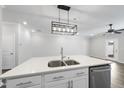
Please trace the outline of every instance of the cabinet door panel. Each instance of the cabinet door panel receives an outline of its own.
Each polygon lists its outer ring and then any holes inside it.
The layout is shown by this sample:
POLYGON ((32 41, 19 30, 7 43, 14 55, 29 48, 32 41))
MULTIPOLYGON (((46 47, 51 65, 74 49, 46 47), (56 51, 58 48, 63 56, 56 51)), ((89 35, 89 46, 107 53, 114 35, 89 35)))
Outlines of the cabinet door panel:
POLYGON ((41 86, 41 76, 34 76, 30 77, 27 77, 14 79, 8 80, 7 81, 6 86, 7 84, 7 88, 26 88, 36 86, 41 86))
POLYGON ((56 81, 48 83, 45 84, 45 87, 48 88, 68 88, 68 81, 66 80, 59 80, 61 81, 56 81))
POLYGON ((60 72, 48 74, 45 75, 45 87, 48 88, 74 88, 72 87, 77 88, 87 88, 88 86, 88 68, 84 68, 82 69, 78 69, 67 71, 60 72))
POLYGON ((71 83, 72 87, 75 88, 88 88, 88 77, 86 76, 81 76, 83 77, 78 77, 73 79, 71 83))

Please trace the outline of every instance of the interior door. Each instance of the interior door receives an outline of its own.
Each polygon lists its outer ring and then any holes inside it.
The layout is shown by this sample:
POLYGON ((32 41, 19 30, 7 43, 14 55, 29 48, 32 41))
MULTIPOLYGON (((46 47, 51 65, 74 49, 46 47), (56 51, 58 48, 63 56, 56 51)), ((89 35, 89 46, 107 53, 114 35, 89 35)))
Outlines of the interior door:
POLYGON ((110 39, 112 40, 107 40, 106 43, 106 59, 113 60, 117 61, 118 59, 118 40, 116 39, 110 39))
POLYGON ((3 48, 2 53, 2 62, 3 60, 2 64, 2 68, 5 69, 13 69, 11 68, 15 67, 15 37, 16 31, 15 27, 17 27, 13 24, 5 23, 3 23, 2 28, 2 50, 3 48))

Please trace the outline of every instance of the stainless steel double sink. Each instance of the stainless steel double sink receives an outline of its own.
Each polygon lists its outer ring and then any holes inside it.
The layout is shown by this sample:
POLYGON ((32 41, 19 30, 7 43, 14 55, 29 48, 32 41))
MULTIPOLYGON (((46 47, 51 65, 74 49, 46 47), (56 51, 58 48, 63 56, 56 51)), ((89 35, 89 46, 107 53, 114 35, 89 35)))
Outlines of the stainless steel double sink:
POLYGON ((74 60, 70 59, 68 60, 63 60, 65 61, 59 60, 55 60, 48 62, 48 67, 58 67, 65 66, 68 65, 66 66, 75 65, 81 64, 80 63, 74 60))

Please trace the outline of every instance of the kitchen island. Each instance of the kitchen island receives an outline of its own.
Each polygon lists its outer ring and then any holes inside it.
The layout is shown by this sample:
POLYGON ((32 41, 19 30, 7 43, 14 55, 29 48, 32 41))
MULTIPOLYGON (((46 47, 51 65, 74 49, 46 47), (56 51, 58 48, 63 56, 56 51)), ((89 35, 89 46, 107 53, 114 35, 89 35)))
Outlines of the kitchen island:
POLYGON ((89 67, 102 65, 111 64, 111 62, 109 61, 98 59, 86 56, 80 55, 72 55, 74 56, 69 56, 69 59, 77 60, 76 61, 80 63, 76 65, 69 65, 58 67, 48 67, 48 62, 50 62, 52 60, 60 60, 60 58, 59 56, 45 57, 34 57, 30 59, 16 67, 9 71, 1 75, 0 74, 0 79, 2 79, 6 87, 17 87, 21 88, 25 87, 26 88, 30 87, 34 88, 36 87, 40 88, 49 87, 53 88, 60 87, 65 87, 69 88, 76 87, 81 87, 88 88, 89 86, 89 67))

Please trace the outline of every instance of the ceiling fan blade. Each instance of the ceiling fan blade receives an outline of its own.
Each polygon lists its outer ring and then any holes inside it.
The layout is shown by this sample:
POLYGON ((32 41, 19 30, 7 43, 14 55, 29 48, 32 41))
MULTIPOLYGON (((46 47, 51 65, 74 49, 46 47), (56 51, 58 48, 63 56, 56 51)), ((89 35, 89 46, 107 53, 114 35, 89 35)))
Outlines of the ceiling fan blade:
POLYGON ((124 31, 124 29, 117 29, 119 30, 114 30, 117 31, 124 31))
POLYGON ((113 33, 111 32, 104 32, 107 33, 113 33))
POLYGON ((114 31, 115 34, 121 34, 123 32, 114 31))
POLYGON ((112 32, 104 32, 107 34, 121 34, 123 32, 114 31, 112 32))
POLYGON ((120 29, 114 30, 112 27, 113 24, 109 24, 110 29, 107 29, 109 30, 105 33, 116 34, 121 34, 122 32, 123 30, 124 32, 124 29, 120 29))

